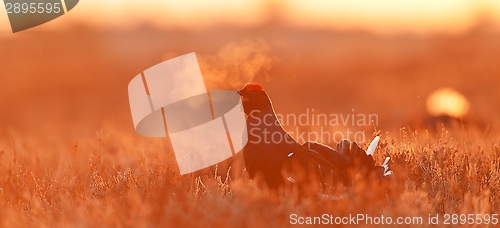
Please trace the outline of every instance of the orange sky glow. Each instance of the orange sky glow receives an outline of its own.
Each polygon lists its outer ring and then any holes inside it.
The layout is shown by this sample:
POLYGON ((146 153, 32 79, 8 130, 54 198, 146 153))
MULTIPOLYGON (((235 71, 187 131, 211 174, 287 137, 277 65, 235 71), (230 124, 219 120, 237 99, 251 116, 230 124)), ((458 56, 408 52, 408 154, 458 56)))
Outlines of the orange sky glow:
MULTIPOLYGON (((478 0, 474 1, 464 0, 410 0, 406 1, 394 0, 382 0, 378 1, 366 0, 332 1, 316 0, 306 1, 292 0, 288 1, 278 0, 269 1, 259 0, 242 0, 236 1, 214 0, 209 1, 201 0, 173 1, 151 0, 147 1, 119 0, 100 1, 96 0, 86 0, 80 2, 73 10, 63 17, 45 24, 39 29, 52 29, 63 26, 72 26, 67 22, 82 21, 107 27, 130 28, 142 23, 147 22, 161 28, 178 27, 197 30, 209 28, 221 23, 239 26, 255 26, 266 22, 273 18, 294 26, 333 29, 356 29, 367 30, 379 33, 387 33, 410 32, 415 33, 444 32, 455 33, 463 31, 473 25, 479 20, 489 20, 496 24, 500 24, 500 1, 492 0, 478 0)), ((7 14, 0 14, 0 31, 10 31, 7 14)), ((2 4, 0 12, 6 11, 2 4)))

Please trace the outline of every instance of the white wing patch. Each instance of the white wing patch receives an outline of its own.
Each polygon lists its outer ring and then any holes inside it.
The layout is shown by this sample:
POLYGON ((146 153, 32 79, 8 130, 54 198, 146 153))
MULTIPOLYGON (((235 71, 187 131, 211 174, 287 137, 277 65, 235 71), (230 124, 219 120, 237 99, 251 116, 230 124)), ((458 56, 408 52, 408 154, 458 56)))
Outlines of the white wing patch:
POLYGON ((366 149, 366 154, 369 155, 373 155, 380 140, 380 137, 378 136, 376 136, 370 144, 367 150, 366 149))

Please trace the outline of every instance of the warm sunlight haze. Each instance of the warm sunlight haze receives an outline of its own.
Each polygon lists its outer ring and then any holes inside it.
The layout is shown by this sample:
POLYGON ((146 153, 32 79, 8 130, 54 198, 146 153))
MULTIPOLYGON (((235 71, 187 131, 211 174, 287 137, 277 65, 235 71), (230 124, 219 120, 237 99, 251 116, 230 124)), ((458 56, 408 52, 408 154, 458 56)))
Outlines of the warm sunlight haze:
MULTIPOLYGON (((222 23, 245 27, 254 26, 276 19, 294 26, 330 29, 353 30, 368 30, 383 34, 391 34, 405 32, 424 34, 431 32, 459 33, 470 27, 479 20, 489 20, 500 25, 500 2, 493 0, 480 0, 476 1, 460 0, 444 0, 440 1, 424 0, 399 1, 395 0, 374 1, 364 0, 340 1, 324 1, 320 0, 306 1, 293 0, 289 1, 276 0, 270 1, 259 0, 255 1, 246 0, 234 1, 215 0, 211 1, 196 0, 190 1, 170 1, 152 0, 145 4, 129 0, 112 0, 104 1, 89 0, 80 2, 79 6, 72 13, 65 16, 77 21, 105 26, 121 27, 125 29, 145 23, 149 23, 162 28, 180 27, 197 30, 212 27, 222 23), (157 7, 149 7, 153 4, 157 7)), ((0 31, 9 29, 6 14, 0 14, 0 31)), ((47 24, 45 30, 68 22, 57 20, 47 24)), ((6 9, 1 5, 0 10, 6 9)))

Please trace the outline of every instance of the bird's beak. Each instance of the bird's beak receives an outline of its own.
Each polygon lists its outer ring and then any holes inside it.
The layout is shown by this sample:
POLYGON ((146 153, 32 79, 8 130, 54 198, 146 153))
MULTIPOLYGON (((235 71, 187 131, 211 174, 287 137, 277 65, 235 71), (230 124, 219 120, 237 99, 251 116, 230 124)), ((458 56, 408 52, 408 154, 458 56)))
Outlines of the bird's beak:
POLYGON ((248 98, 241 93, 244 91, 241 90, 239 90, 234 93, 237 94, 241 96, 241 100, 244 101, 248 101, 248 98))

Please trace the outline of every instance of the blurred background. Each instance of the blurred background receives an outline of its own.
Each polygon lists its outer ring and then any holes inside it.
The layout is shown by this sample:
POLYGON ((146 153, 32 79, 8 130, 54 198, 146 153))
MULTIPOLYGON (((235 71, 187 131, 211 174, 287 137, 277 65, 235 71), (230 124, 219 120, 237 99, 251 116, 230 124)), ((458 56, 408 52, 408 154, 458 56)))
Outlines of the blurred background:
MULTIPOLYGON (((315 113, 347 115, 352 114, 378 114, 378 126, 339 126, 354 131, 365 131, 369 138, 374 130, 391 131, 402 127, 425 128, 432 119, 445 115, 475 123, 482 129, 492 129, 500 120, 500 2, 493 0, 468 1, 464 0, 367 1, 363 0, 337 1, 264 1, 260 0, 228 1, 217 0, 209 1, 98 1, 84 0, 63 16, 40 26, 12 34, 6 13, 0 14, 0 134, 10 143, 28 136, 74 140, 92 137, 103 129, 109 134, 126 134, 139 137, 134 131, 128 103, 127 86, 130 80, 144 70, 164 60, 196 51, 208 89, 238 89, 248 82, 260 82, 271 97, 277 112, 283 114, 301 114, 313 109, 315 113), (431 99, 431 94, 444 90, 443 96, 431 99)), ((293 130, 295 126, 287 126, 287 130, 293 130)), ((0 12, 6 10, 2 4, 0 12)), ((340 131, 344 129, 328 128, 340 131)))

